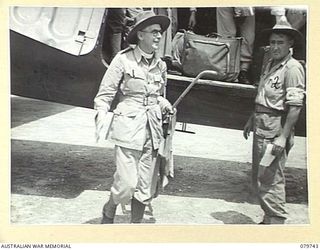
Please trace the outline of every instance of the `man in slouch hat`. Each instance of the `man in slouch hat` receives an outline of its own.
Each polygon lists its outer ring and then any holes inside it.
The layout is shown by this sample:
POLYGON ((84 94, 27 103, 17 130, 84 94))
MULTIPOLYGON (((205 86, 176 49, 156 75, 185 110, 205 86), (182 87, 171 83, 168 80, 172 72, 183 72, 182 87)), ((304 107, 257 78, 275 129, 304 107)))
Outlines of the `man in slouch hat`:
POLYGON ((98 138, 106 123, 106 115, 117 92, 119 96, 119 102, 113 111, 114 115, 108 135, 115 145, 115 156, 116 170, 108 202, 104 205, 102 223, 104 224, 113 223, 116 212, 117 204, 126 204, 131 200, 131 223, 141 223, 146 205, 150 203, 155 194, 159 171, 156 161, 157 153, 160 142, 163 138, 162 118, 164 114, 173 112, 171 104, 163 96, 166 83, 166 63, 159 58, 157 52, 162 34, 169 26, 170 22, 168 17, 155 14, 151 11, 142 11, 135 18, 135 25, 129 33, 127 38, 131 46, 117 54, 111 63, 104 76, 94 102, 97 111, 96 120, 96 134, 98 138))
POLYGON ((300 32, 292 27, 283 16, 272 29, 267 29, 262 32, 262 38, 269 42, 271 59, 263 66, 257 93, 255 100, 255 108, 254 112, 250 117, 244 128, 243 136, 247 139, 251 130, 253 130, 252 175, 252 184, 257 193, 261 208, 264 212, 264 218, 260 224, 284 224, 287 217, 287 211, 285 207, 286 200, 284 168, 289 152, 293 145, 294 127, 298 119, 300 111, 304 103, 305 87, 305 74, 303 66, 295 59, 292 57, 291 48, 297 44, 302 42, 303 38, 300 32), (262 167, 260 163, 262 158, 266 152, 267 145, 272 144, 271 156, 273 154, 274 159, 269 166, 262 167))

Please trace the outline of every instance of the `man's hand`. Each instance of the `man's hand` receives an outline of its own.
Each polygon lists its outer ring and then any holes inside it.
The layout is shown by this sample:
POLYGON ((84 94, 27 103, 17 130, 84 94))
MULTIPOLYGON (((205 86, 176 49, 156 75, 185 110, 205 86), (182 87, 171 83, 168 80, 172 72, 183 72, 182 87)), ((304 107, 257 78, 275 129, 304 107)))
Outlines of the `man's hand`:
POLYGON ((250 133, 253 129, 253 123, 254 115, 251 115, 248 120, 244 127, 243 134, 244 138, 247 140, 250 134, 250 133))
POLYGON ((162 114, 173 114, 174 112, 174 111, 170 102, 165 98, 161 96, 159 96, 158 99, 160 107, 162 114))
POLYGON ((272 154, 277 156, 281 154, 284 149, 286 144, 286 140, 288 140, 282 135, 281 135, 275 139, 273 143, 272 154))
POLYGON ((98 110, 95 117, 95 128, 96 128, 95 132, 96 142, 98 142, 101 136, 102 131, 106 124, 106 119, 107 113, 103 110, 98 110))
POLYGON ((277 155, 281 154, 284 149, 286 145, 287 138, 289 137, 292 130, 298 119, 300 111, 302 107, 300 106, 289 106, 289 109, 284 126, 283 127, 281 135, 274 140, 273 142, 274 146, 272 152, 273 155, 277 155))

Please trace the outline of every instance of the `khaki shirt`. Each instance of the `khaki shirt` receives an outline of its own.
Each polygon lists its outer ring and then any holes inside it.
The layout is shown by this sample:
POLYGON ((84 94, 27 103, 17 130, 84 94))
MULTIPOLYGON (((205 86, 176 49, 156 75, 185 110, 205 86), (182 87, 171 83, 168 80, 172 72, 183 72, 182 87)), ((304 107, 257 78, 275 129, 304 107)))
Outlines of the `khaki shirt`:
POLYGON ((103 78, 98 92, 95 98, 94 103, 95 109, 100 110, 109 111, 111 103, 119 88, 120 100, 114 112, 114 118, 111 127, 110 133, 111 139, 116 145, 137 150, 142 150, 145 141, 146 129, 150 128, 154 150, 157 149, 163 136, 162 127, 162 112, 159 104, 165 99, 159 95, 163 94, 166 83, 166 65, 161 59, 156 56, 153 58, 150 66, 147 61, 141 54, 137 46, 130 47, 118 53, 111 63, 103 78))
POLYGON ((255 101, 255 103, 262 105, 266 107, 282 111, 286 110, 287 105, 302 106, 305 92, 305 74, 302 65, 289 54, 284 60, 275 66, 271 67, 271 59, 263 69, 258 88, 258 92, 255 101))
POLYGON ((302 65, 289 54, 284 58, 282 62, 272 67, 271 66, 271 59, 262 70, 262 74, 261 76, 255 103, 275 111, 275 113, 273 114, 260 113, 255 115, 255 130, 257 134, 266 138, 273 138, 279 135, 282 129, 282 118, 279 112, 285 114, 289 105, 298 106, 302 106, 305 92, 305 74, 302 65))

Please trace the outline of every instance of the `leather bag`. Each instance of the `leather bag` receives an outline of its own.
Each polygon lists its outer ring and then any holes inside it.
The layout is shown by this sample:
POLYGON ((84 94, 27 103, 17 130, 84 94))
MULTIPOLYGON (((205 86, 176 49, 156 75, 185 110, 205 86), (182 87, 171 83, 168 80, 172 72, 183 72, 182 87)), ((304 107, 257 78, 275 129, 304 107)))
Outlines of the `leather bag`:
POLYGON ((184 44, 181 59, 183 75, 194 77, 204 70, 214 70, 218 72, 218 75, 210 77, 210 79, 224 81, 236 81, 240 71, 240 49, 242 38, 240 37, 223 37, 215 32, 209 36, 199 35, 189 31, 185 31, 184 36, 184 44))

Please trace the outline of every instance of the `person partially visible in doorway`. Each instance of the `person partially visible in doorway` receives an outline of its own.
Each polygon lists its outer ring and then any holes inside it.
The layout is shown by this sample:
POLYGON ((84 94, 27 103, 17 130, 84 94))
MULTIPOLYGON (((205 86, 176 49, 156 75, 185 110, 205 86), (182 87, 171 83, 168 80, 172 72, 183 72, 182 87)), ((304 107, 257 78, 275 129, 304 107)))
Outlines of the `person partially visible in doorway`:
POLYGON ((109 64, 115 56, 121 49, 122 36, 124 31, 125 24, 125 20, 126 16, 125 15, 126 9, 124 8, 108 8, 105 23, 106 21, 105 38, 103 51, 104 49, 106 56, 106 62, 109 64))
POLYGON ((219 35, 234 37, 239 36, 243 37, 240 53, 240 72, 238 78, 239 83, 247 84, 251 84, 249 73, 253 55, 254 44, 255 38, 255 15, 253 7, 217 7, 216 11, 217 31, 219 35))
MULTIPOLYGON (((235 37, 239 36, 243 37, 240 53, 240 70, 239 75, 237 79, 239 83, 247 84, 251 84, 249 73, 253 55, 254 44, 255 38, 255 13, 253 7, 216 7, 216 20, 211 21, 216 23, 216 29, 218 34, 227 37, 235 37)), ((196 12, 197 14, 197 8, 190 8, 190 13, 188 27, 189 30, 193 30, 197 23, 196 12)))

